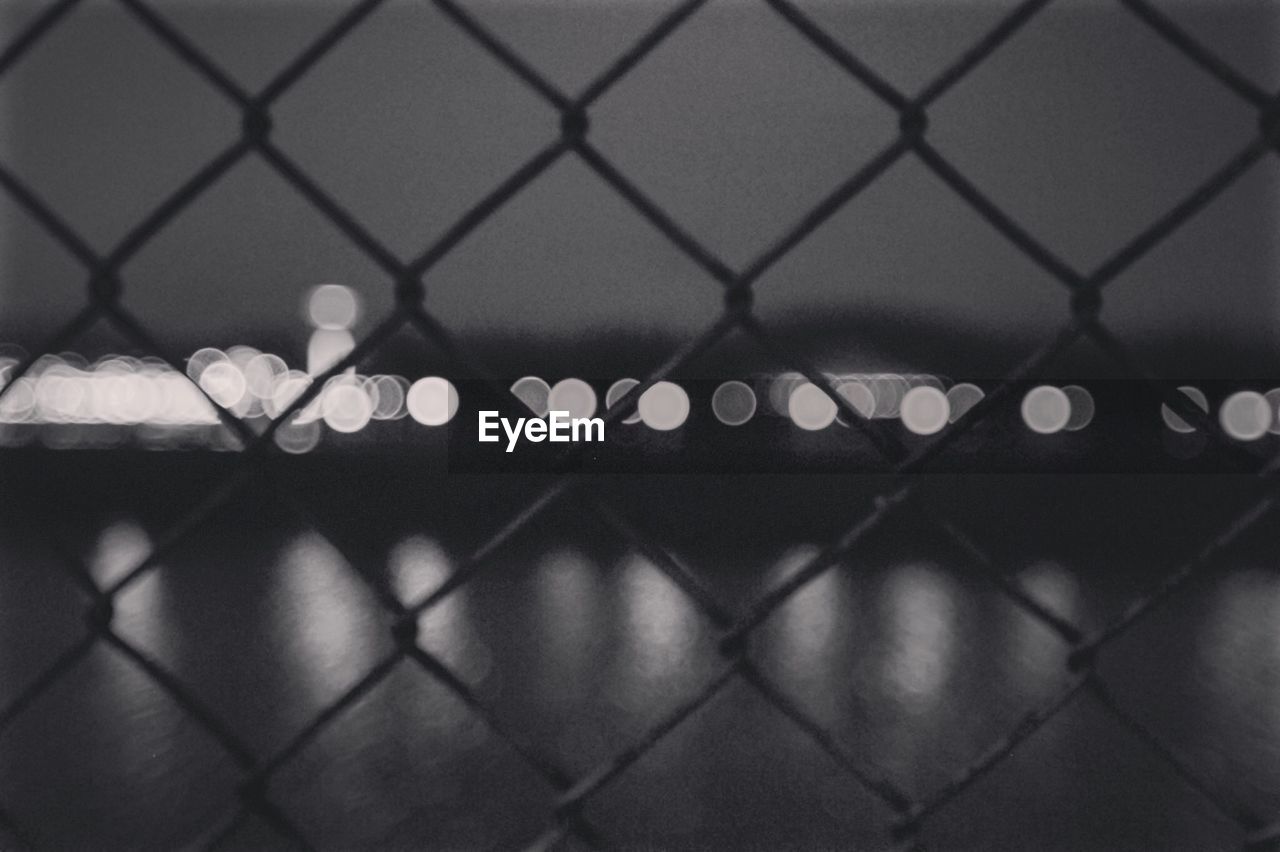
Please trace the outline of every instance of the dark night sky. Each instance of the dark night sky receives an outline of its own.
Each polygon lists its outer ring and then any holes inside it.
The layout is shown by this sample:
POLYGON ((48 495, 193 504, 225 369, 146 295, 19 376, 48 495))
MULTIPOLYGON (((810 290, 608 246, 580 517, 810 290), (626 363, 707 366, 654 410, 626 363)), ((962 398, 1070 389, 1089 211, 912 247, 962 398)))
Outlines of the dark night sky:
MULTIPOLYGON (((1080 269, 1093 267, 1239 150, 1256 130, 1256 118, 1243 103, 1168 47, 1116 4, 1062 2, 1049 9, 931 110, 930 138, 952 161, 1037 236, 1080 269)), ((634 181, 729 263, 740 266, 893 138, 896 117, 760 3, 710 3, 593 109, 591 139, 634 181)), ((413 255, 558 132, 557 115, 428 5, 392 1, 282 99, 275 111, 277 143, 401 257, 413 255)), ((0 84, 3 158, 102 251, 239 132, 236 111, 114 5, 90 0, 0 84)), ((466 241, 428 277, 429 308, 466 335, 536 336, 542 342, 616 330, 681 336, 705 327, 720 308, 718 288, 572 156, 560 162, 466 241)), ((872 310, 903 318, 903 336, 935 323, 989 340, 1034 342, 1065 318, 1065 294, 910 158, 836 216, 761 281, 757 304, 766 323, 872 310)), ((310 286, 332 280, 360 289, 371 317, 391 307, 390 287, 381 274, 257 158, 249 158, 173 223, 126 268, 127 304, 166 341, 182 348, 276 337, 287 350, 301 345, 298 299, 310 286)), ((1198 338, 1265 348, 1277 343, 1277 207, 1280 161, 1260 165, 1172 241, 1132 269, 1110 292, 1106 314, 1117 331, 1140 343, 1198 338)), ((801 4, 891 82, 913 92, 992 24, 1007 3, 847 3, 801 4)), ((573 93, 630 44, 669 4, 584 2, 466 3, 558 85, 573 93)), ((343 4, 167 1, 155 4, 245 85, 256 89, 339 13, 343 4)), ((83 298, 83 274, 6 198, 0 201, 0 339, 34 343, 83 298)), ((1266 88, 1280 87, 1280 59, 1273 50, 1280 10, 1274 3, 1166 4, 1178 19, 1266 88)), ((8 3, 6 31, 29 17, 31 5, 8 3)))

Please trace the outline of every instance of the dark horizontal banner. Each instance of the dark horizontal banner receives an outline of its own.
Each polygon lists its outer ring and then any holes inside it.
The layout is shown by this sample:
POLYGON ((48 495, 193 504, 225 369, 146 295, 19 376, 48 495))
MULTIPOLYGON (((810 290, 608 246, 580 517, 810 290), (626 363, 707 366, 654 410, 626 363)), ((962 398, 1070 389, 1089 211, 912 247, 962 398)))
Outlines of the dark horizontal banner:
MULTIPOLYGON (((889 472, 906 463, 913 472, 1250 472, 1280 453, 1280 382, 1172 382, 1157 386, 1137 382, 1060 380, 1007 386, 998 380, 944 381, 930 375, 860 374, 830 376, 822 389, 795 373, 759 375, 741 380, 682 380, 658 383, 636 396, 634 380, 562 380, 553 384, 531 377, 495 383, 430 378, 407 382, 398 406, 384 406, 371 379, 342 376, 277 428, 261 409, 241 418, 248 432, 292 455, 385 457, 394 463, 438 473, 694 472, 889 472), (1190 408, 1176 413, 1166 402, 1181 390, 1190 408), (369 406, 386 410, 386 416, 370 417, 369 406)), ((237 451, 247 442, 211 415, 200 422, 108 422, 50 418, 37 400, 24 417, 0 421, 0 448, 44 448, 52 450, 237 451)))

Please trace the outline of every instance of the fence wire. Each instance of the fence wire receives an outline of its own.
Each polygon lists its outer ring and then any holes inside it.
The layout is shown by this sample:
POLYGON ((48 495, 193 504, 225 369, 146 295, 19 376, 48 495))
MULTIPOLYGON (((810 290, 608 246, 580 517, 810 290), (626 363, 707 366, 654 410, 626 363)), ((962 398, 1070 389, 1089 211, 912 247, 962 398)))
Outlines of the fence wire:
MULTIPOLYGON (((114 0, 240 111, 242 133, 136 225, 107 254, 100 254, 8 166, 0 162, 0 186, 86 270, 85 306, 11 373, 0 397, 45 354, 59 352, 99 321, 109 323, 140 349, 184 370, 122 303, 127 262, 243 159, 257 155, 383 271, 397 298, 394 310, 260 432, 209 398, 220 419, 243 442, 236 469, 160 536, 149 556, 105 587, 71 557, 66 565, 94 601, 86 614, 87 632, 0 710, 0 734, 101 642, 127 657, 220 744, 240 769, 239 810, 201 839, 204 848, 219 848, 251 815, 262 819, 291 844, 310 849, 315 843, 271 797, 271 782, 297 754, 401 665, 417 666, 444 685, 558 791, 558 800, 533 848, 550 848, 569 837, 593 847, 608 847, 608 829, 586 820, 583 806, 734 681, 749 685, 835 761, 853 783, 872 793, 896 814, 889 840, 913 848, 926 821, 1073 703, 1089 699, 1240 828, 1248 849, 1280 848, 1280 815, 1256 813, 1200 776, 1193 762, 1122 706, 1097 671, 1106 648, 1213 565, 1218 554, 1269 515, 1274 507, 1280 455, 1260 465, 1227 437, 1216 422, 1147 368, 1103 322, 1105 289, 1271 153, 1280 153, 1280 95, 1262 89, 1146 0, 1115 0, 1159 37, 1258 113, 1258 134, 1191 192, 1093 270, 1077 270, 1000 208, 929 140, 929 109, 1054 1, 1022 1, 915 95, 901 91, 852 53, 790 0, 761 0, 812 46, 898 114, 898 136, 739 270, 718 257, 635 184, 590 141, 590 110, 708 1, 684 0, 575 96, 561 90, 454 0, 426 0, 545 102, 560 132, 415 257, 399 258, 272 141, 272 108, 386 0, 356 1, 258 93, 247 91, 147 0, 114 0), (469 556, 443 584, 418 600, 404 602, 382 582, 359 573, 394 618, 395 648, 275 753, 262 759, 178 678, 113 629, 114 601, 259 476, 271 477, 262 460, 275 451, 274 432, 320 392, 327 379, 365 360, 405 326, 415 329, 467 374, 484 378, 512 413, 523 405, 430 311, 427 287, 432 269, 466 237, 561 159, 575 156, 723 289, 723 313, 609 409, 606 424, 631 416, 644 390, 688 364, 736 331, 755 341, 779 366, 802 373, 849 415, 853 439, 870 443, 894 472, 888 488, 835 540, 738 614, 721 604, 690 570, 624 515, 596 497, 582 503, 638 548, 686 594, 720 632, 721 670, 690 699, 594 770, 576 778, 498 718, 461 677, 417 641, 419 618, 483 572, 492 553, 551 505, 581 495, 591 481, 572 472, 573 452, 565 454, 558 477, 469 556), (932 459, 1039 376, 1068 346, 1089 339, 1147 394, 1208 435, 1258 486, 1252 504, 1104 627, 1088 633, 1018 586, 979 543, 922 497, 909 474, 926 471, 932 459), (752 311, 754 287, 761 276, 899 161, 914 156, 1018 250, 1061 284, 1067 306, 1059 332, 1026 356, 975 408, 913 453, 865 421, 815 364, 774 337, 752 311), (1019 609, 1060 636, 1069 683, 935 791, 913 795, 843 746, 753 663, 749 641, 760 624, 806 585, 855 554, 865 538, 891 518, 909 513, 955 543, 1019 609)), ((40 42, 85 0, 55 0, 0 52, 0 81, 40 42)), ((0 823, 23 842, 21 827, 0 803, 0 823)))

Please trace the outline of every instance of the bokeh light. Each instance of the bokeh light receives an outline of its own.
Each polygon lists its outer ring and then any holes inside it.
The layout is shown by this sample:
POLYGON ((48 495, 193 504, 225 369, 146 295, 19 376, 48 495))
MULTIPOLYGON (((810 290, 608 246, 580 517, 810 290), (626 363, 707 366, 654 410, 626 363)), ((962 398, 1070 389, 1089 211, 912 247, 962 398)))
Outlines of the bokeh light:
POLYGON ((754 415, 757 407, 757 399, 750 386, 740 381, 730 380, 719 385, 713 394, 711 405, 714 416, 722 423, 729 426, 740 426, 750 421, 754 415))
POLYGON ((242 369, 249 393, 259 400, 265 400, 270 398, 274 392, 277 379, 288 373, 288 367, 285 361, 277 355, 265 353, 260 353, 249 360, 242 369))
POLYGON ((525 376, 513 383, 510 390, 536 417, 545 417, 549 410, 548 402, 551 388, 545 380, 536 376, 525 376))
POLYGON ((795 389, 807 381, 801 373, 792 371, 777 375, 770 382, 768 388, 768 400, 770 409, 777 415, 789 417, 790 413, 789 409, 790 397, 795 389))
POLYGON ((116 406, 114 413, 118 421, 132 425, 148 422, 162 409, 163 401, 159 395, 153 373, 124 375, 120 384, 121 393, 115 399, 116 406))
POLYGON ((949 420, 954 422, 962 417, 986 396, 980 387, 971 383, 958 383, 946 391, 950 409, 949 420))
POLYGON ((200 393, 198 388, 186 377, 177 373, 168 373, 161 376, 158 383, 162 402, 159 417, 160 422, 172 424, 193 424, 202 420, 211 421, 216 419, 212 408, 200 393))
POLYGON ((376 375, 366 379, 363 386, 373 402, 372 418, 379 421, 398 420, 407 416, 405 402, 410 383, 403 377, 396 375, 376 375))
POLYGON ((1069 399, 1060 388, 1049 385, 1041 385, 1030 390, 1024 397, 1021 408, 1022 417, 1028 428, 1039 434, 1054 434, 1064 429, 1071 416, 1071 407, 1069 399))
MULTIPOLYGON (((126 422, 120 411, 123 401, 129 393, 127 381, 132 369, 130 364, 117 361, 109 361, 99 365, 95 372, 94 383, 91 389, 89 405, 95 419, 104 423, 122 425, 126 422)), ((193 387, 202 404, 192 410, 198 414, 208 413, 216 418, 216 413, 208 400, 193 387)))
POLYGON ((911 388, 923 386, 931 387, 945 393, 946 388, 943 382, 936 376, 929 374, 911 374, 904 377, 911 388))
POLYGON ((1240 391, 1233 394, 1224 401, 1219 412, 1220 423, 1226 433, 1237 440, 1246 441, 1256 440, 1266 434, 1271 427, 1274 419, 1269 403, 1263 395, 1254 391, 1240 391))
MULTIPOLYGON (((627 393, 640 384, 638 380, 631 378, 621 378, 613 383, 606 392, 605 401, 606 409, 612 409, 617 402, 627 393)), ((637 410, 623 420, 622 423, 630 425, 642 421, 637 405, 637 410)))
MULTIPOLYGON (((205 347, 192 354, 188 360, 186 371, 189 378, 198 385, 204 371, 212 364, 229 361, 227 354, 215 347, 205 347)), ((113 356, 100 360, 99 367, 103 367, 109 363, 118 360, 113 356)))
POLYGON ((277 446, 287 453, 298 455, 307 453, 314 449, 320 442, 322 435, 322 425, 317 419, 306 423, 286 423, 281 425, 273 435, 273 439, 277 446))
POLYGON ((312 333, 308 341, 307 358, 307 372, 313 376, 317 376, 326 372, 346 358, 355 348, 355 337, 348 331, 340 329, 319 329, 312 333))
POLYGON ((652 385, 641 395, 638 405, 638 412, 642 421, 651 428, 660 431, 668 431, 678 428, 686 421, 690 411, 690 403, 686 392, 678 385, 671 382, 661 381, 652 385))
MULTIPOLYGON (((1268 404, 1272 417, 1272 424, 1269 430, 1270 434, 1280 434, 1280 388, 1273 388, 1265 393, 1264 396, 1268 404)), ((0 379, 0 388, 4 382, 0 379)))
POLYGON ((245 376, 229 359, 210 364, 200 375, 199 386, 215 402, 224 408, 231 408, 241 401, 247 391, 245 376))
POLYGON ((82 413, 81 407, 89 396, 88 389, 78 369, 62 364, 55 364, 45 369, 36 380, 35 394, 37 415, 46 422, 57 423, 77 422, 82 413))
POLYGON ((441 377, 427 377, 418 380, 412 384, 407 394, 406 403, 409 414, 418 423, 429 426, 443 425, 453 418, 457 411, 459 403, 458 395, 452 383, 441 377))
POLYGON ((307 300, 307 316, 312 326, 317 329, 336 330, 349 330, 354 324, 358 314, 358 300, 354 292, 348 287, 335 284, 323 284, 312 289, 307 300))
MULTIPOLYGON (((869 419, 874 416, 876 404, 876 396, 862 379, 843 379, 838 383, 837 392, 865 419, 869 419)), ((837 416, 842 425, 849 425, 843 421, 842 413, 837 416)))
POLYGON ((34 410, 35 404, 35 384, 30 378, 23 376, 13 381, 12 385, 0 399, 0 421, 8 423, 23 423, 30 417, 34 410))
POLYGON ((809 381, 794 388, 789 399, 788 412, 791 419, 797 426, 808 431, 815 431, 827 428, 834 421, 837 411, 836 403, 821 389, 809 381))
POLYGON ((949 423, 950 407, 947 396, 939 389, 930 385, 923 384, 914 387, 904 395, 900 408, 900 419, 908 430, 919 435, 934 435, 949 423))
POLYGON ((232 346, 226 351, 227 357, 243 374, 250 363, 261 354, 261 351, 251 346, 241 344, 232 346))
POLYGON ((335 380, 327 384, 321 396, 321 410, 325 424, 335 431, 347 434, 355 433, 366 427, 372 418, 373 410, 373 403, 368 394, 360 384, 350 380, 335 380))
POLYGON ((1070 405, 1070 413, 1068 421, 1064 427, 1066 431, 1079 431, 1087 427, 1092 421, 1095 415, 1096 407, 1092 394, 1084 387, 1077 385, 1069 385, 1061 388, 1070 405))
MULTIPOLYGON (((182 428, 218 424, 217 404, 241 418, 279 418, 310 386, 314 378, 299 370, 290 370, 282 357, 245 345, 235 345, 224 351, 210 346, 196 351, 179 372, 160 357, 105 354, 91 364, 77 353, 41 355, 0 403, 0 423, 31 423, 56 425, 64 428, 34 434, 39 440, 54 448, 115 445, 131 437, 150 448, 176 448, 195 442, 213 449, 239 448, 237 441, 226 442, 231 433, 208 434, 182 428), (96 425, 136 427, 132 434, 85 428, 96 425)), ((322 422, 340 433, 358 432, 374 420, 395 420, 407 416, 406 404, 410 383, 399 375, 360 376, 351 369, 326 381, 325 389, 289 420, 289 427, 322 422)), ((289 452, 305 452, 315 446, 323 432, 321 424, 314 429, 285 429, 276 443, 289 452)), ((17 361, 8 355, 0 359, 0 389, 8 380, 17 361)))
POLYGON ((597 407, 597 399, 594 389, 585 381, 575 378, 565 378, 551 388, 548 398, 548 407, 550 411, 565 411, 573 418, 587 418, 593 416, 597 407))
MULTIPOLYGON (((1195 431, 1195 427, 1189 424, 1166 405, 1162 405, 1161 410, 1162 419, 1171 430, 1181 433, 1190 433, 1195 431)), ((1209 410, 1208 400, 1204 393, 1194 386, 1181 386, 1177 389, 1186 396, 1207 414, 1209 410)))
POLYGON ((900 375, 892 373, 885 373, 872 376, 873 392, 876 397, 877 405, 874 416, 880 418, 897 418, 900 413, 902 399, 911 388, 905 378, 900 375))
MULTIPOLYGON (((302 371, 292 370, 276 379, 271 396, 264 403, 264 412, 272 419, 278 418, 300 397, 304 394, 312 382, 311 377, 302 371)), ((304 407, 302 412, 294 415, 292 422, 302 422, 315 419, 316 412, 309 410, 315 407, 313 402, 304 407)))

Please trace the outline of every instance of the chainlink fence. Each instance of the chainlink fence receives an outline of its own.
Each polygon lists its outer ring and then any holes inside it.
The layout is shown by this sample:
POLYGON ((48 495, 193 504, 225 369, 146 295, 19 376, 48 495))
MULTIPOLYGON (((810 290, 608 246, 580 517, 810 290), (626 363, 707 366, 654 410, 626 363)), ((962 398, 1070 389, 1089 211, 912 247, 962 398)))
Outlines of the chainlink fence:
MULTIPOLYGON (((235 471, 161 536, 149 556, 111 584, 96 584, 82 567, 70 568, 93 597, 85 635, 0 710, 0 733, 10 726, 96 646, 105 642, 132 661, 223 747, 241 770, 240 811, 208 834, 204 845, 217 847, 251 816, 264 820, 286 841, 304 847, 321 845, 272 798, 272 781, 303 749, 400 666, 417 666, 450 690, 560 793, 536 849, 567 841, 607 848, 610 826, 593 824, 584 814, 585 805, 735 681, 758 692, 844 769, 849 784, 864 787, 898 816, 886 841, 912 847, 931 816, 1005 761, 1052 718, 1077 701, 1092 701, 1242 830, 1249 848, 1275 848, 1280 842, 1278 815, 1254 812, 1199 775, 1195 763, 1120 705, 1096 668, 1112 643, 1213 564, 1221 551, 1272 515, 1280 456, 1261 465, 1223 433, 1217 422, 1147 369, 1106 325, 1106 288, 1280 146, 1280 95, 1263 90, 1146 0, 1115 1, 1223 87, 1223 97, 1239 98, 1258 113, 1258 134, 1205 181, 1093 270, 1078 270, 1037 239, 972 183, 930 140, 929 109, 1052 2, 1020 2, 919 92, 902 92, 853 54, 790 0, 761 0, 815 49, 898 113, 898 136, 741 268, 734 268, 701 243, 592 144, 591 111, 615 86, 705 5, 706 0, 686 0, 671 10, 578 94, 563 92, 454 0, 426 0, 545 102, 547 122, 558 122, 560 132, 415 257, 401 259, 307 175, 272 139, 272 110, 325 55, 360 27, 383 0, 355 2, 259 92, 246 91, 148 0, 118 0, 152 35, 240 110, 242 134, 134 227, 107 254, 100 254, 11 169, 0 163, 0 186, 82 266, 88 279, 85 306, 9 376, 9 388, 46 353, 57 353, 98 322, 107 321, 142 351, 183 367, 123 305, 126 263, 241 160, 257 156, 383 271, 396 305, 354 348, 264 429, 254 430, 210 399, 222 421, 243 442, 235 471), (633 414, 641 393, 739 331, 781 366, 801 373, 850 414, 850 439, 871 444, 893 471, 888 486, 867 510, 849 517, 848 530, 748 606, 736 611, 721 603, 697 576, 624 515, 591 500, 582 503, 646 554, 719 630, 720 671, 697 694, 593 771, 574 777, 496 717, 468 683, 418 641, 419 619, 482 573, 492 553, 550 506, 592 489, 591 479, 573 472, 574 452, 564 455, 554 481, 488 538, 444 583, 418 600, 403 600, 375 578, 364 576, 393 618, 395 649, 275 753, 262 758, 182 682, 113 627, 114 603, 214 513, 232 501, 275 451, 274 432, 319 393, 326 379, 362 362, 407 326, 443 350, 461 374, 483 378, 504 413, 517 413, 520 401, 432 314, 429 286, 433 268, 472 232, 562 158, 577 158, 702 270, 725 297, 719 318, 677 350, 606 415, 607 427, 633 414), (1087 632, 1022 588, 975 539, 925 501, 912 479, 958 437, 1018 397, 1066 347, 1089 338, 1157 404, 1164 403, 1217 442, 1239 470, 1256 476, 1257 492, 1252 504, 1101 629, 1087 632), (863 418, 814 364, 778 340, 753 312, 753 288, 762 275, 903 158, 916 158, 1019 251, 1063 285, 1064 312, 1060 329, 1020 363, 969 413, 911 452, 863 418), (833 737, 754 662, 750 642, 763 622, 808 584, 845 561, 888 519, 909 514, 944 535, 973 560, 1017 607, 1061 637, 1070 682, 938 789, 910 793, 833 737)), ((50 2, 0 54, 0 79, 80 5, 80 0, 50 2)), ((25 835, 0 802, 0 819, 18 839, 25 835)))

